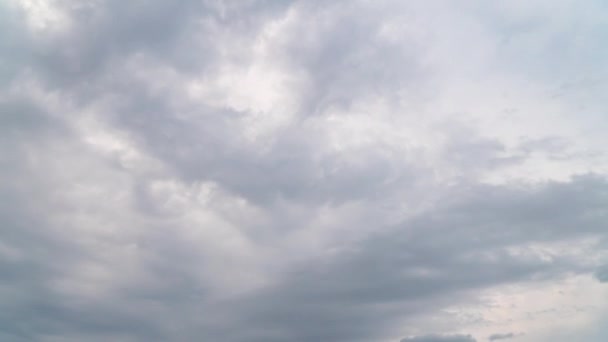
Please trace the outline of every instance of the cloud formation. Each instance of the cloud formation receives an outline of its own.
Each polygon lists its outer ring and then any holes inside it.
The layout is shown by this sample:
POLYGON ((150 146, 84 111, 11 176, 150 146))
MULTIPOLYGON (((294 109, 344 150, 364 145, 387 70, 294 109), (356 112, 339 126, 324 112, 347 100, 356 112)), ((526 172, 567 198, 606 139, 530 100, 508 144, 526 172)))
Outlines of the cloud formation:
POLYGON ((604 283, 608 282, 608 268, 607 266, 604 266, 600 267, 596 270, 595 275, 596 279, 601 282, 604 283))
POLYGON ((430 335, 426 336, 419 336, 402 339, 401 342, 475 342, 475 339, 468 335, 451 335, 447 336, 437 335, 430 335))
POLYGON ((517 336, 513 333, 506 333, 502 334, 493 334, 488 337, 488 340, 491 341, 502 340, 515 338, 513 337, 517 336))
POLYGON ((608 167, 604 94, 606 90, 603 3, 563 0, 530 4, 434 1, 411 3, 390 0, 374 1, 134 1, 11 0, 0 4, 0 208, 1 234, 0 339, 10 341, 387 341, 424 342, 463 342, 511 338, 513 334, 492 334, 496 331, 526 331, 520 341, 555 341, 555 321, 564 322, 564 336, 591 336, 606 305, 596 299, 605 293, 608 208, 608 167))

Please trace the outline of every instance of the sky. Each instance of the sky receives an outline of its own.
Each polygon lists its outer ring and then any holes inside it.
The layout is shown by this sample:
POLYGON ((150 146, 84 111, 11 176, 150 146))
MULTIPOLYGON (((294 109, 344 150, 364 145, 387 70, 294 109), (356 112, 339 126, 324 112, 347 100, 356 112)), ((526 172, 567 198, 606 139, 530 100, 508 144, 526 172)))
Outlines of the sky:
POLYGON ((462 1, 336 0, 182 0, 2 0, 0 8, 0 340, 47 342, 105 341, 332 342, 599 342, 608 340, 608 46, 608 3, 602 0, 462 1))

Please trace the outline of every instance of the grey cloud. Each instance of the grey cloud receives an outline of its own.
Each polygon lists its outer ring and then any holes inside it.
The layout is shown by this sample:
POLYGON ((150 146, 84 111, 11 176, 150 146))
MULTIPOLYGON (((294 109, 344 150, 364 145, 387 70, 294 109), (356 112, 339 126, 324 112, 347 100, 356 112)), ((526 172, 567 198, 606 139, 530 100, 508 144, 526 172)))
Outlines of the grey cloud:
MULTIPOLYGON (((197 104, 191 107, 181 102, 178 108, 172 102, 172 92, 158 96, 146 92, 146 84, 131 83, 128 76, 117 75, 111 79, 123 80, 123 84, 113 81, 104 89, 120 100, 106 105, 112 114, 109 121, 119 129, 128 130, 146 151, 170 165, 182 177, 189 180, 211 179, 248 198, 266 201, 278 197, 323 198, 340 201, 345 197, 356 195, 352 192, 369 193, 383 193, 383 181, 391 177, 390 173, 401 172, 400 181, 407 182, 413 175, 405 158, 390 160, 385 157, 393 151, 387 151, 378 146, 344 156, 318 157, 325 143, 327 132, 299 121, 277 133, 274 143, 262 154, 259 147, 242 141, 239 122, 247 113, 197 104), (349 159, 362 153, 370 158, 360 165, 342 162, 340 158, 349 159), (175 112, 182 112, 188 120, 177 118, 175 112), (241 172, 247 172, 251 178, 241 178, 241 172)), ((323 90, 328 87, 344 92, 341 101, 349 105, 363 94, 378 87, 369 84, 375 75, 353 73, 342 61, 350 56, 373 60, 376 55, 368 56, 366 52, 379 53, 373 44, 380 44, 375 36, 381 17, 374 17, 371 24, 355 16, 332 7, 326 8, 327 14, 344 16, 344 21, 310 26, 304 23, 325 19, 313 6, 295 6, 300 15, 294 29, 306 29, 305 35, 312 35, 310 40, 290 40, 290 45, 276 47, 287 51, 289 63, 302 63, 312 77, 326 77, 328 80, 313 80, 309 87, 319 95, 304 96, 299 110, 304 117, 318 110, 313 108, 329 106, 322 97, 330 97, 333 91, 323 90), (324 68, 339 75, 352 75, 360 79, 341 82, 327 73, 324 68), (336 55, 332 51, 334 42, 349 44, 349 49, 336 49, 336 55), (344 39, 354 32, 365 36, 361 39, 344 39), (318 62, 307 60, 315 58, 315 51, 324 54, 318 62), (314 51, 293 51, 295 47, 314 51)), ((407 51, 385 51, 383 55, 403 59, 410 58, 407 51)), ((386 74, 396 80, 406 80, 411 77, 395 75, 393 70, 385 70, 386 74)), ((294 37, 303 36, 297 32, 287 31, 294 37)), ((415 66, 398 67, 405 72, 415 66)), ((412 83, 422 79, 412 75, 412 83)), ((358 7, 354 5, 349 11, 358 11, 358 7)), ((366 67, 360 69, 360 73, 370 69, 366 67)))
MULTIPOLYGON (((424 115, 425 104, 437 93, 424 46, 413 31, 393 39, 383 36, 384 23, 403 6, 386 0, 377 8, 363 2, 246 1, 219 6, 213 1, 86 2, 54 1, 75 25, 68 32, 34 34, 26 28, 24 14, 0 4, 0 49, 7 61, 1 64, 3 95, 0 99, 0 220, 1 224, 0 269, 4 279, 0 293, 0 338, 18 341, 314 341, 374 341, 407 334, 412 320, 450 305, 476 302, 478 291, 498 285, 558 279, 567 275, 591 272, 596 266, 567 253, 540 256, 531 245, 606 236, 608 185, 603 175, 581 175, 561 182, 485 184, 477 180, 483 172, 522 162, 537 150, 555 153, 563 147, 561 140, 535 140, 521 145, 522 156, 505 157, 506 144, 467 125, 441 121, 432 131, 446 143, 437 154, 437 164, 427 160, 425 147, 394 147, 361 133, 369 142, 342 150, 330 148, 332 131, 324 120, 331 110, 339 107, 347 117, 358 102, 381 96, 396 116, 424 115), (184 95, 183 81, 215 82, 223 70, 238 64, 245 72, 260 43, 270 43, 267 59, 299 82, 278 84, 297 94, 294 106, 279 113, 290 118, 262 141, 245 138, 244 118, 263 120, 258 113, 184 95), (96 132, 80 127, 89 120, 110 134, 108 151, 102 152, 87 139, 96 132), (152 171, 119 161, 119 154, 143 156, 160 165, 152 171), (160 91, 136 73, 151 75, 160 70, 171 74, 160 91), (448 183, 434 176, 443 166, 456 175, 448 183), (155 196, 159 181, 165 182, 174 196, 155 196), (124 138, 129 152, 121 151, 111 134, 124 138), (278 24, 276 36, 260 38, 278 24), (196 192, 210 183, 209 194, 196 192), (46 98, 66 106, 56 108, 46 98)), ((406 342, 475 342, 469 335, 430 335, 402 339, 406 342)), ((595 277, 605 282, 605 273, 601 267, 595 277)))
MULTIPOLYGON (((243 38, 256 32, 262 22, 285 10, 291 1, 278 1, 268 5, 263 1, 247 1, 238 6, 220 5, 212 1, 181 1, 177 3, 168 3, 161 1, 149 1, 138 3, 127 3, 111 0, 97 2, 77 3, 69 1, 57 1, 52 4, 70 19, 71 31, 44 34, 45 41, 26 33, 21 40, 26 43, 20 51, 28 57, 26 61, 50 86, 77 92, 76 101, 92 100, 101 89, 94 81, 98 81, 130 58, 139 55, 170 64, 172 68, 186 72, 200 71, 215 65, 218 58, 218 38, 227 39, 243 38)), ((23 28, 9 32, 28 32, 23 28)))
MULTIPOLYGON (((344 252, 331 259, 315 259, 291 270, 277 287, 268 289, 268 294, 258 293, 252 303, 251 312, 244 321, 260 322, 261 325, 286 330, 283 337, 304 336, 323 329, 324 335, 309 335, 316 338, 331 339, 346 336, 350 339, 370 339, 388 318, 379 319, 383 315, 408 317, 443 305, 447 302, 466 297, 467 291, 503 283, 529 281, 533 279, 558 277, 574 270, 585 272, 587 267, 565 257, 556 256, 550 261, 509 252, 505 247, 522 243, 531 235, 536 242, 567 238, 570 230, 581 226, 587 214, 603 207, 603 201, 577 209, 580 213, 568 215, 582 221, 562 227, 532 220, 511 218, 509 206, 518 205, 522 211, 527 204, 517 195, 510 194, 508 202, 502 200, 498 202, 484 196, 472 199, 470 210, 455 209, 435 210, 403 224, 389 232, 369 238, 349 252, 344 252), (377 305, 390 303, 395 307, 378 312, 377 305), (458 216, 467 217, 466 222, 454 218, 456 211, 458 216), (550 233, 542 233, 543 227, 553 227, 550 233), (478 209, 483 202, 493 209, 478 209), (489 222, 486 217, 493 217, 492 222, 502 222, 505 226, 489 222), (436 217, 445 217, 445 221, 437 221, 436 217), (506 226, 514 227, 507 232, 506 226)), ((529 200, 536 197, 534 203, 541 204, 545 194, 562 185, 555 184, 525 195, 529 200)), ((600 186, 588 184, 587 191, 603 192, 606 187, 604 183, 600 186)), ((573 205, 564 197, 558 208, 566 208, 573 205)), ((603 218, 595 223, 598 230, 588 232, 598 234, 603 218)), ((566 186, 579 187, 578 181, 566 186)), ((500 189, 506 194, 512 190, 500 189)))
POLYGON ((608 266, 604 266, 599 268, 595 271, 595 277, 599 282, 603 283, 607 283, 608 281, 608 266))
POLYGON ((505 333, 503 334, 493 334, 488 337, 488 340, 491 341, 510 339, 511 339, 517 336, 513 333, 505 333))
POLYGON ((0 51, 3 57, 3 62, 0 68, 0 85, 4 86, 10 84, 11 80, 18 75, 22 69, 23 65, 30 57, 27 31, 25 27, 25 19, 23 13, 13 10, 6 1, 0 5, 0 42, 0 51))
POLYGON ((402 339, 401 342, 474 342, 476 341, 472 336, 468 335, 428 335, 424 336, 419 336, 402 339))
MULTIPOLYGON (((428 71, 424 67, 420 58, 421 51, 416 51, 414 42, 407 36, 400 37, 401 41, 396 42, 382 37, 380 33, 387 12, 381 12, 377 8, 357 2, 338 2, 327 6, 320 12, 315 5, 308 4, 300 6, 301 11, 296 23, 288 28, 288 33, 299 38, 288 42, 285 46, 281 46, 288 58, 288 63, 299 69, 306 70, 308 85, 303 95, 305 103, 301 110, 303 115, 322 115, 330 107, 349 108, 357 100, 365 97, 381 94, 394 101, 399 99, 389 97, 397 95, 396 90, 403 94, 423 93, 428 79, 428 71), (382 59, 384 63, 369 63, 377 59, 382 59), (314 22, 316 25, 301 25, 305 22, 314 22), (363 10, 368 14, 364 16, 357 15, 363 10)), ((383 1, 379 8, 385 9, 397 7, 383 1)))

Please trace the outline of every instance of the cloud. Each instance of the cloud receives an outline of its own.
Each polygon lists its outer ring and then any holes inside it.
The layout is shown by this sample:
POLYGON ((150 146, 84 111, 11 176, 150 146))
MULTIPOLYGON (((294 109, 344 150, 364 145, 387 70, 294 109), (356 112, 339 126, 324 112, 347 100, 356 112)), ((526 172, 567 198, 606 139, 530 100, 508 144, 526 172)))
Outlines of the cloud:
POLYGON ((419 336, 402 339, 401 342, 475 342, 475 339, 469 335, 427 335, 425 336, 419 336))
POLYGON ((522 291, 595 272, 598 281, 605 281, 599 261, 605 248, 606 192, 605 120, 599 115, 606 86, 584 67, 602 59, 594 43, 602 19, 593 15, 596 3, 570 13, 570 1, 559 1, 558 14, 547 17, 549 4, 527 5, 467 3, 457 11, 446 0, 407 5, 401 2, 247 1, 231 4, 203 1, 125 3, 112 0, 81 2, 59 0, 0 3, 0 53, 6 57, 0 67, 0 213, 4 236, 0 244, 0 269, 6 280, 0 287, 0 329, 5 340, 42 341, 389 341, 426 331, 468 331, 471 335, 432 335, 407 338, 401 341, 473 341, 494 331, 516 331, 512 321, 485 319, 497 304, 487 302, 483 292, 519 285, 522 291), (462 312, 444 314, 467 305, 478 305, 477 321, 463 320, 462 312), (555 58, 557 46, 576 46, 577 55, 555 58), (563 70, 562 79, 537 60, 551 60, 551 70, 563 70), (590 91, 578 92, 563 84, 583 84, 590 91))
POLYGON ((511 339, 517 336, 513 333, 506 333, 504 334, 493 334, 488 337, 488 340, 491 341, 502 340, 507 339, 511 339))
POLYGON ((608 282, 608 268, 604 266, 597 269, 595 273, 595 277, 599 282, 603 283, 608 282))

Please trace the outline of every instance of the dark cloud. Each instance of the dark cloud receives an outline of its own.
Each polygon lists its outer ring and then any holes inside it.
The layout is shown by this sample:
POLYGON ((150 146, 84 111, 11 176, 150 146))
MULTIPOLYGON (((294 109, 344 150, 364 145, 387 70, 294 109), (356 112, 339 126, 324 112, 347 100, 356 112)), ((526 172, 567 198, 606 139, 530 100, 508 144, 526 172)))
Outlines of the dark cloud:
POLYGON ((604 283, 608 282, 608 267, 604 266, 599 268, 595 271, 595 278, 599 281, 603 283, 604 283))
MULTIPOLYGON (((452 300, 466 296, 468 291, 503 283, 527 281, 539 278, 554 278, 577 269, 585 272, 585 265, 577 265, 566 256, 553 256, 551 260, 543 260, 541 256, 534 256, 526 251, 510 252, 507 247, 531 239, 538 239, 534 234, 540 234, 541 239, 560 239, 569 234, 569 230, 581 227, 580 223, 560 227, 547 222, 537 222, 512 217, 509 206, 529 206, 518 197, 524 194, 529 199, 537 197, 540 204, 545 195, 561 185, 555 184, 528 193, 524 190, 519 195, 503 193, 506 198, 496 202, 489 195, 470 199, 471 208, 468 213, 461 207, 435 210, 403 223, 387 232, 373 236, 352 247, 351 251, 338 254, 332 258, 314 259, 289 271, 280 284, 261 293, 256 293, 248 310, 253 310, 244 321, 253 321, 276 330, 285 329, 284 338, 295 338, 322 331, 324 335, 310 335, 309 339, 318 338, 339 340, 339 335, 349 339, 369 339, 381 332, 389 317, 406 317, 439 307, 452 300), (482 203, 497 207, 478 210, 482 203), (542 227, 553 227, 550 233, 542 233, 542 227), (513 227, 507 235, 504 224, 513 227), (498 226, 486 220, 492 216, 492 222, 502 222, 498 226), (457 220, 455 215, 466 217, 466 221, 457 220)), ((580 207, 580 213, 569 216, 583 218, 604 204, 600 200, 595 205, 580 207)), ((567 208, 574 205, 564 198, 559 207, 567 208)), ((589 183, 587 191, 597 187, 589 183)), ((502 193, 507 189, 494 190, 502 193)))
POLYGON ((419 336, 402 339, 401 342, 474 342, 476 341, 472 336, 468 335, 428 335, 424 336, 419 336))
POLYGON ((502 340, 515 338, 517 336, 513 333, 505 333, 503 334, 494 334, 489 336, 488 339, 490 341, 502 340))

